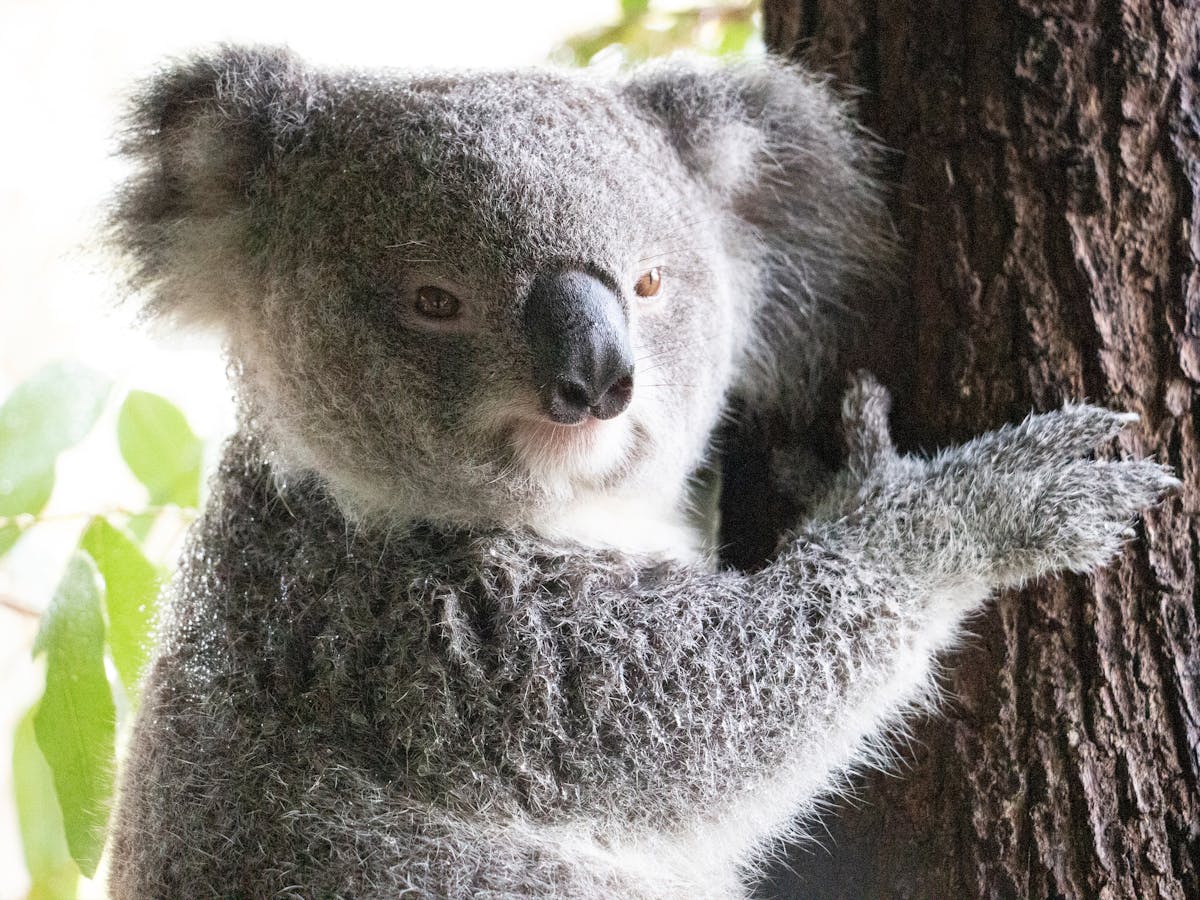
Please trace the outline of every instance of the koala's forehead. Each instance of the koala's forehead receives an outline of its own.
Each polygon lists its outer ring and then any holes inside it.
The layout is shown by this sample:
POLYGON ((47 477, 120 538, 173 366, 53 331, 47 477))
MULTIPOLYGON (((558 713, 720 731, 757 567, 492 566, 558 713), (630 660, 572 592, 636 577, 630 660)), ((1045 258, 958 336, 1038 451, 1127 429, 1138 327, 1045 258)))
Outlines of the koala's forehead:
POLYGON ((312 119, 309 149, 293 161, 295 199, 326 210, 326 221, 342 235, 352 230, 358 241, 437 243, 443 253, 494 254, 493 265, 515 257, 593 257, 639 248, 685 218, 694 187, 664 137, 608 86, 551 74, 530 72, 437 77, 365 78, 342 84, 312 119))

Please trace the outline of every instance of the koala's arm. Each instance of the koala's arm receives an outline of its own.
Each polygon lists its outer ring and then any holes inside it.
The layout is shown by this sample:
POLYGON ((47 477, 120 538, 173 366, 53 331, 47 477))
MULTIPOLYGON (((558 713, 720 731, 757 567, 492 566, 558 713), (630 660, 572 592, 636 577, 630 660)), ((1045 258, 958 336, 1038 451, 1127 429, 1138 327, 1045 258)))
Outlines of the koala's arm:
MULTIPOLYGON (((1112 437, 1132 417, 1090 406, 1068 407, 992 433, 929 460, 897 457, 886 432, 886 395, 868 381, 851 390, 845 409, 851 460, 817 517, 806 524, 768 567, 757 573, 669 574, 656 583, 594 601, 591 621, 546 618, 544 639, 567 643, 576 685, 553 687, 577 698, 574 743, 554 744, 555 763, 571 783, 598 775, 605 787, 597 795, 658 824, 682 821, 680 840, 698 839, 706 823, 744 821, 747 834, 759 834, 797 812, 830 784, 831 775, 878 749, 869 739, 896 722, 907 706, 929 697, 932 657, 952 640, 959 625, 992 591, 1059 570, 1088 571, 1110 559, 1127 535, 1133 516, 1177 483, 1164 468, 1150 461, 1108 461, 1085 458, 1099 442, 1112 437), (590 759, 608 752, 609 768, 572 771, 577 751, 590 759)), ((538 721, 530 740, 547 740, 546 723, 538 721)))

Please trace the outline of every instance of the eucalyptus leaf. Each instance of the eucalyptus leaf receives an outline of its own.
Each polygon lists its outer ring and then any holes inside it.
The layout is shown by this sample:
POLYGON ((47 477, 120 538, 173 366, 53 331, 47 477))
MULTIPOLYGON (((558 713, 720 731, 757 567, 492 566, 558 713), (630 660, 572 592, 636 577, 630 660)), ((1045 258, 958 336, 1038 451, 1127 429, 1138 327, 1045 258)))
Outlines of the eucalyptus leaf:
POLYGON ((756 35, 756 29, 752 20, 748 19, 731 20, 724 25, 720 40, 715 51, 720 55, 738 54, 744 52, 749 42, 756 35))
POLYGON ((35 739, 32 710, 23 717, 14 734, 13 753, 13 779, 16 810, 26 866, 31 882, 28 900, 64 900, 75 897, 80 871, 72 859, 64 837, 63 822, 54 788, 53 775, 35 739))
POLYGON ((650 0, 621 0, 620 5, 622 17, 626 19, 632 18, 643 14, 648 11, 650 4, 650 0))
POLYGON ((95 873, 101 854, 113 784, 115 740, 115 707, 104 669, 104 630, 97 571, 87 554, 73 554, 43 620, 34 645, 34 654, 46 655, 46 688, 33 719, 37 743, 50 767, 70 853, 82 872, 89 878, 95 873))
POLYGON ((9 522, 0 526, 0 557, 3 557, 15 544, 23 532, 22 528, 14 522, 9 522))
POLYGON ((80 545, 91 557, 104 581, 104 600, 109 626, 107 635, 109 650, 122 681, 132 698, 147 657, 157 598, 162 581, 158 570, 146 557, 133 539, 101 516, 91 520, 81 539, 80 545))
POLYGON ((43 509, 53 489, 55 463, 58 455, 84 438, 93 427, 103 408, 111 387, 111 381, 91 370, 74 364, 61 363, 47 366, 15 388, 0 409, 0 516, 12 516, 24 513, 36 514, 43 509))
POLYGON ((141 391, 131 391, 122 406, 118 420, 118 440, 121 453, 129 468, 148 490, 152 505, 173 504, 184 507, 198 506, 202 458, 202 443, 189 426, 183 413, 173 403, 158 395, 141 391))

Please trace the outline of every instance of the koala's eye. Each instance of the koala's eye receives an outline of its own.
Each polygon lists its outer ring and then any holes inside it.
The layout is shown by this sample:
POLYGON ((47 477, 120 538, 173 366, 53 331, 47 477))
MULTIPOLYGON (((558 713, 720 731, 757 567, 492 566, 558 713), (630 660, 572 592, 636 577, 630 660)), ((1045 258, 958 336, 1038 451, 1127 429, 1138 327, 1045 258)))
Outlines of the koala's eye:
POLYGON ((427 285, 419 288, 416 293, 416 309, 423 316, 433 319, 448 319, 453 318, 459 314, 461 305, 460 300, 456 296, 445 290, 434 286, 427 285))
POLYGON ((634 290, 637 295, 645 299, 651 298, 660 293, 662 285, 662 275, 660 267, 655 267, 644 273, 635 284, 634 290))

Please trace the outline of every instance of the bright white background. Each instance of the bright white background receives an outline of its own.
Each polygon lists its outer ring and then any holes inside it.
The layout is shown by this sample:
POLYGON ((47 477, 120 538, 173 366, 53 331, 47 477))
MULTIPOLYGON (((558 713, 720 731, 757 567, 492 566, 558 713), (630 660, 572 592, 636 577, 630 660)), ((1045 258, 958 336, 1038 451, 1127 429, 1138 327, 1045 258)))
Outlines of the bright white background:
MULTIPOLYGON (((397 66, 495 66, 539 63, 564 36, 608 21, 617 15, 617 0, 488 0, 301 3, 218 0, 196 3, 59 0, 0 0, 0 320, 0 397, 47 362, 65 358, 80 361, 116 378, 118 390, 135 387, 164 394, 182 407, 198 432, 213 444, 230 425, 230 402, 217 346, 193 336, 150 334, 135 325, 132 308, 119 306, 112 265, 97 248, 97 224, 103 203, 123 171, 111 155, 114 124, 129 86, 165 57, 219 41, 286 43, 315 62, 397 66)), ((87 443, 61 458, 57 488, 46 515, 62 519, 51 527, 40 526, 12 551, 0 576, 0 594, 39 609, 47 599, 85 514, 120 503, 138 504, 141 493, 116 456, 112 418, 100 422, 87 443)), ((37 620, 0 608, 0 898, 19 898, 27 888, 12 802, 10 734, 17 719, 36 697, 42 678, 29 653, 37 620)))

